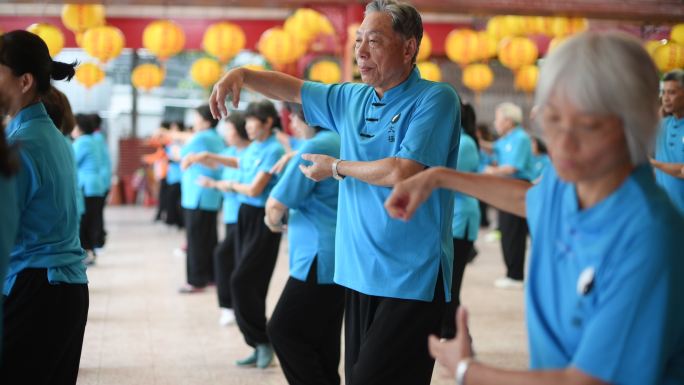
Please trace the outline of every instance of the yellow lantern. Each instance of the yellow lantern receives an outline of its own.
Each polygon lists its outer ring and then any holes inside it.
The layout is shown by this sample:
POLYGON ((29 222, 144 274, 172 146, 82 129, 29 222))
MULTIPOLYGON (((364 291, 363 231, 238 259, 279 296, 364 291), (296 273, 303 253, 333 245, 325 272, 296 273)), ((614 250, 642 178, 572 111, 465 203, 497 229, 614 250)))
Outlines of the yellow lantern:
POLYGON ((329 20, 322 14, 310 8, 300 8, 293 14, 287 18, 284 24, 283 29, 307 45, 321 34, 333 34, 334 30, 329 20))
POLYGON ((494 16, 488 21, 486 31, 497 41, 498 41, 505 37, 517 36, 522 35, 526 32, 525 21, 522 17, 509 15, 507 16, 494 16))
POLYGON ((131 82, 137 89, 141 89, 145 91, 148 91, 161 85, 163 82, 165 75, 164 70, 157 65, 148 63, 139 65, 134 69, 131 75, 131 82))
POLYGON ((519 69, 516 74, 514 84, 515 88, 522 91, 530 93, 534 91, 538 80, 539 74, 539 68, 534 65, 527 65, 519 69))
POLYGON ((456 29, 451 31, 448 35, 445 41, 445 50, 448 57, 452 61, 462 65, 466 65, 479 59, 478 50, 478 38, 476 32, 468 29, 464 29, 460 30, 456 29))
POLYGON ((219 22, 209 26, 205 32, 203 38, 202 45, 206 52, 218 58, 220 62, 225 63, 231 59, 244 48, 246 40, 245 35, 241 27, 235 24, 227 22, 219 22))
POLYGON ((177 24, 169 20, 157 20, 146 26, 143 32, 143 46, 157 56, 160 60, 164 60, 179 53, 185 47, 185 34, 182 28, 177 24))
POLYGON ((191 78, 197 83, 203 87, 207 88, 214 85, 220 78, 223 71, 219 62, 213 59, 207 58, 201 58, 196 60, 191 67, 190 72, 191 78))
POLYGON ((420 47, 417 55, 416 60, 418 62, 426 60, 430 57, 432 47, 432 43, 430 38, 428 34, 424 32, 420 43, 420 47))
POLYGON ((552 30, 553 18, 549 17, 539 16, 531 17, 529 29, 529 34, 541 34, 550 35, 552 30))
POLYGON ((496 56, 498 47, 497 42, 494 38, 485 31, 478 31, 477 34, 477 54, 478 60, 487 60, 492 58, 496 56))
POLYGON ((317 62, 310 67, 308 76, 309 80, 316 81, 328 84, 339 83, 342 76, 340 66, 336 62, 329 60, 323 60, 317 62))
POLYGON ((464 67, 462 79, 464 85, 475 92, 480 92, 488 88, 492 83, 494 79, 494 75, 491 69, 486 64, 472 64, 464 67))
POLYGON ((105 23, 105 10, 103 5, 99 4, 65 4, 62 9, 61 18, 64 25, 70 30, 74 32, 81 32, 94 27, 103 26, 105 23))
POLYGON ((571 24, 569 19, 565 17, 553 17, 551 24, 551 35, 557 37, 564 37, 571 34, 572 30, 571 24))
POLYGON ((684 46, 684 23, 680 24, 678 24, 673 26, 671 30, 670 37, 671 40, 679 44, 683 44, 684 46))
POLYGON ((647 51, 652 58, 653 56, 656 48, 668 42, 665 40, 649 40, 644 43, 644 47, 647 51))
POLYGON ((417 66, 421 76, 423 79, 436 82, 440 82, 442 79, 442 75, 441 70, 438 65, 430 61, 418 62, 417 66))
POLYGON ((535 63, 538 57, 538 50, 536 44, 530 39, 522 37, 515 37, 502 41, 499 47, 498 57, 502 65, 512 70, 516 70, 523 66, 535 63))
POLYGON ((661 72, 667 72, 676 69, 684 68, 684 46, 673 42, 669 42, 656 48, 653 54, 653 59, 656 65, 661 72))
POLYGON ((260 53, 273 65, 285 65, 293 63, 301 57, 305 52, 306 48, 300 40, 295 38, 292 34, 278 27, 274 27, 267 30, 262 34, 257 45, 260 53))
POLYGON ((37 23, 29 26, 26 30, 37 35, 46 43, 51 57, 55 57, 64 47, 64 35, 60 29, 50 24, 42 23, 37 23))
POLYGON ((93 63, 85 63, 78 66, 75 71, 75 76, 76 80, 88 89, 94 85, 100 83, 105 77, 105 73, 100 67, 93 63))
POLYGON ((123 33, 118 28, 111 26, 102 26, 89 29, 84 33, 82 40, 83 49, 90 55, 98 59, 104 63, 118 56, 121 52, 125 43, 123 33))
POLYGON ((582 18, 576 17, 575 18, 571 18, 569 19, 570 31, 571 34, 576 34, 588 30, 589 26, 589 22, 586 18, 582 18))

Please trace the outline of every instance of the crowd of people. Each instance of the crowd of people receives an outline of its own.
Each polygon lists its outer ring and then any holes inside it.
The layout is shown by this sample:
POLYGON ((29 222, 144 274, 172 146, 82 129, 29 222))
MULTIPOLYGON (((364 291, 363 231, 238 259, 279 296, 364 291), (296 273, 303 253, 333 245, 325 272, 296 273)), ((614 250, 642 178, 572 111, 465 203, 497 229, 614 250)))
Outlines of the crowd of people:
MULTIPOLYGON (((320 84, 276 72, 233 68, 215 85, 208 104, 196 108, 192 129, 163 122, 156 153, 148 158, 160 183, 158 220, 186 230, 186 274, 180 293, 191 295, 215 284, 221 325, 236 323, 252 353, 234 363, 242 367, 268 368, 276 357, 289 384, 340 384, 341 336, 344 332, 344 377, 347 385, 430 384, 436 359, 459 384, 684 384, 684 257, 676 237, 684 231, 684 69, 670 72, 660 81, 656 68, 638 41, 620 33, 588 32, 573 37, 551 52, 543 63, 528 128, 521 107, 509 102, 497 105, 494 123, 495 139, 478 127, 476 113, 449 84, 423 80, 415 64, 423 33, 421 16, 413 6, 391 0, 372 0, 356 35, 355 52, 362 83, 320 84), (531 365, 527 371, 503 370, 476 360, 460 290, 481 224, 487 221, 485 204, 496 208, 506 275, 493 283, 500 288, 524 290, 531 365), (270 317, 266 311, 266 298, 284 232, 289 246, 289 278, 270 317), (241 111, 229 111, 226 101, 237 109, 243 87, 266 97, 241 111), (286 138, 274 100, 288 109, 293 138, 286 138), (219 242, 219 213, 226 231, 219 242)), ((27 32, 15 31, 0 36, 0 112, 11 118, 0 141, 0 274, 5 272, 0 383, 75 383, 88 308, 87 264, 92 264, 105 239, 103 212, 112 170, 97 115, 72 115, 67 98, 49 83, 74 76, 74 65, 52 61, 42 40, 27 32)))

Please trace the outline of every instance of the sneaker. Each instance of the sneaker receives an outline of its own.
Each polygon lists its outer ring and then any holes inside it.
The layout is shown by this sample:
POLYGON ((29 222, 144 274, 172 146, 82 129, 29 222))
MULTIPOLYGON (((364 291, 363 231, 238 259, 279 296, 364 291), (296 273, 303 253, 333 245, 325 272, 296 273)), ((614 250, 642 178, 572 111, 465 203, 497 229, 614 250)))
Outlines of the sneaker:
POLYGON ((243 366, 241 367, 248 366, 252 366, 256 365, 257 361, 257 350, 253 350, 255 351, 249 356, 243 359, 239 360, 238 360, 234 363, 238 366, 243 366))
POLYGON ((173 250, 173 254, 175 257, 182 258, 186 257, 186 251, 182 248, 178 247, 180 248, 176 248, 173 250))
POLYGON ((86 250, 86 256, 84 260, 84 264, 87 266, 93 266, 95 263, 96 259, 96 255, 94 251, 92 250, 86 250))
POLYGON ((501 238, 501 232, 498 230, 493 230, 491 231, 485 235, 484 240, 489 243, 493 243, 499 241, 501 238))
POLYGON ((524 287, 524 282, 521 280, 515 280, 508 277, 504 277, 496 280, 495 279, 494 285, 496 288, 505 289, 523 289, 524 287))
POLYGON ((274 356, 273 347, 269 344, 257 344, 256 349, 256 357, 257 355, 256 367, 260 369, 264 369, 271 365, 274 356))
POLYGON ((185 284, 178 289, 179 294, 190 294, 199 293, 203 292, 205 288, 203 287, 197 287, 189 284, 185 284))
POLYGON ((218 322, 220 326, 227 326, 235 323, 236 320, 235 315, 233 309, 227 308, 221 308, 221 314, 218 322))

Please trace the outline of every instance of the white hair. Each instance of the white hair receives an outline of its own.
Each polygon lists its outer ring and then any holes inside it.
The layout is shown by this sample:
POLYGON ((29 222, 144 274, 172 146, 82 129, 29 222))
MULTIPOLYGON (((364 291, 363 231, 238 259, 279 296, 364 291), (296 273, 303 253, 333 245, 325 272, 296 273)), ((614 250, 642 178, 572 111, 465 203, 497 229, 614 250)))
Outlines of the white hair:
POLYGON ((500 113, 503 117, 509 119, 518 125, 522 123, 523 119, 523 113, 521 107, 513 103, 509 102, 505 102, 500 104, 496 107, 496 111, 500 113))
POLYGON ((647 162, 659 120, 658 109, 659 83, 658 73, 652 60, 638 40, 623 33, 611 32, 607 33, 585 32, 570 38, 552 51, 541 67, 540 76, 536 91, 535 104, 543 107, 552 95, 565 97, 579 109, 587 113, 592 113, 617 116, 621 118, 631 160, 635 165, 647 162))

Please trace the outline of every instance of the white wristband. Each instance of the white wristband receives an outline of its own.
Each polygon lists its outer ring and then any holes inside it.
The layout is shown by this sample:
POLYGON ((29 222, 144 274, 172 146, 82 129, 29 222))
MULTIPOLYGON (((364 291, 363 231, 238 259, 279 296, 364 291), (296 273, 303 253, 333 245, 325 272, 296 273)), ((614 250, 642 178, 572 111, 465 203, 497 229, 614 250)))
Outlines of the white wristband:
POLYGON ((338 170, 338 164, 343 160, 339 159, 336 159, 332 164, 332 174, 333 178, 339 181, 343 180, 344 178, 344 176, 339 175, 338 170))
POLYGON ((459 361, 456 368, 456 384, 459 385, 465 385, 465 376, 471 362, 472 362, 472 358, 468 357, 459 361))

